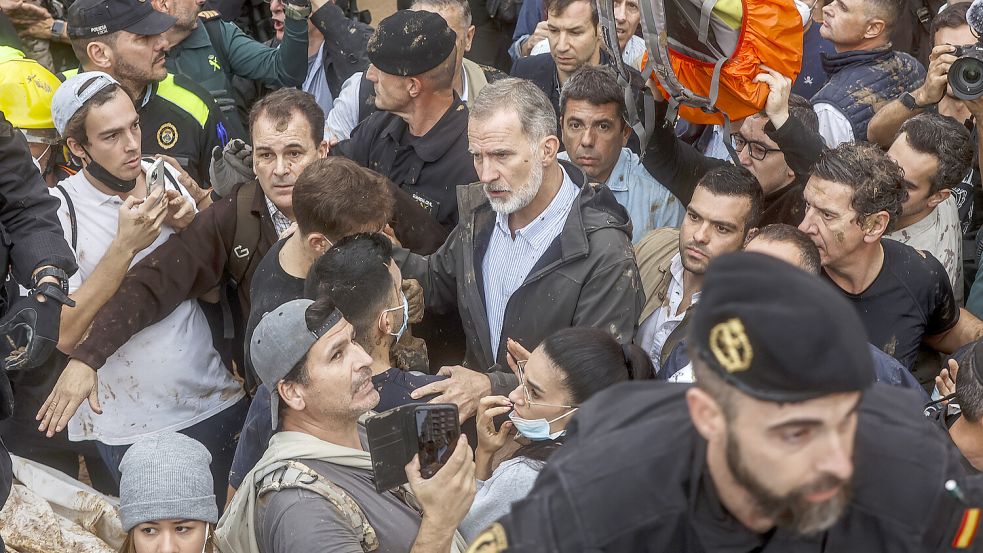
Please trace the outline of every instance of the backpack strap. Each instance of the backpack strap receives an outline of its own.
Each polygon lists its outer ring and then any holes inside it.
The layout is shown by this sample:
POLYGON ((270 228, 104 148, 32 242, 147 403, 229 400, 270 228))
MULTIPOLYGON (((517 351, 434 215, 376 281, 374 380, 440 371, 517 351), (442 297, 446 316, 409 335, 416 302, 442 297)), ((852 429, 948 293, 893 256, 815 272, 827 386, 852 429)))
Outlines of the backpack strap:
POLYGON ((376 533, 358 503, 345 491, 300 461, 289 460, 277 463, 256 475, 257 489, 256 496, 257 500, 265 494, 286 489, 303 489, 319 495, 329 502, 343 521, 348 524, 359 538, 363 553, 377 550, 380 544, 376 533))
POLYGON ((77 217, 74 204, 66 189, 60 184, 56 184, 56 188, 60 191, 64 198, 69 214, 69 218, 71 230, 71 240, 70 240, 73 251, 77 252, 77 217))
POLYGON ((228 268, 229 277, 236 286, 240 286, 243 282, 247 273, 255 258, 261 236, 261 228, 260 221, 253 216, 251 209, 258 190, 258 182, 254 180, 241 185, 236 192, 236 223, 231 254, 229 257, 228 268))

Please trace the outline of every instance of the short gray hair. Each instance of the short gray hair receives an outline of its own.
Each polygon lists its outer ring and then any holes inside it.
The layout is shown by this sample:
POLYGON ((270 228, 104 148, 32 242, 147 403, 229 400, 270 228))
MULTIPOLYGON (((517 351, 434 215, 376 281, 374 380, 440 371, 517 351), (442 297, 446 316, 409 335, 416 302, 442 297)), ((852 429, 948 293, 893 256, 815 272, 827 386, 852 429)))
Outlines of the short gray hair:
POLYGON ((472 23, 472 14, 468 0, 413 0, 410 8, 420 10, 429 7, 440 9, 441 8, 448 8, 457 10, 463 21, 466 27, 470 27, 472 23))
POLYGON ((551 102, 543 91, 530 81, 517 78, 507 78, 490 83, 484 87, 478 96, 468 104, 470 120, 484 120, 502 111, 513 111, 517 113, 523 133, 533 142, 538 142, 548 136, 557 136, 557 117, 551 102))

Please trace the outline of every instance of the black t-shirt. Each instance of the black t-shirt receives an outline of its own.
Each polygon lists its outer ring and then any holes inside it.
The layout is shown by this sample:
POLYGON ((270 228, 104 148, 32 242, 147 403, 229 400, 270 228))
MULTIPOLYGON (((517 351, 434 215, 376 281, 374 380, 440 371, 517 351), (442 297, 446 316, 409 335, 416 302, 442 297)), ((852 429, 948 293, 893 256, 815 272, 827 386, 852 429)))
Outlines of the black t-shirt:
POLYGON ((888 239, 883 239, 884 261, 880 272, 871 285, 859 294, 842 293, 855 305, 867 331, 869 342, 900 361, 909 371, 913 367, 919 346, 925 337, 940 334, 950 329, 958 322, 959 313, 947 275, 943 267, 931 254, 888 239))
POLYGON ((251 362, 249 350, 249 345, 253 331, 265 314, 290 301, 303 298, 305 280, 286 273, 279 263, 279 254, 289 237, 275 243, 259 263, 252 278, 250 291, 251 299, 251 307, 244 338, 245 356, 245 364, 250 374, 255 375, 251 362))

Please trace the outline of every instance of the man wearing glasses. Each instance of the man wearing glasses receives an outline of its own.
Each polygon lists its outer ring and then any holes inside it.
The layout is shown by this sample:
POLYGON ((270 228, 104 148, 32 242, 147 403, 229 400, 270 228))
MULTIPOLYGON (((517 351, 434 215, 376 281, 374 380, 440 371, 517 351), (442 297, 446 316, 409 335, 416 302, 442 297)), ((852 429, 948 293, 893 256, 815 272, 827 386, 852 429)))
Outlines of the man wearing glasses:
MULTIPOLYGON (((812 166, 825 146, 818 132, 818 118, 806 99, 790 94, 792 80, 762 65, 762 72, 757 77, 758 81, 768 84, 770 92, 763 112, 746 118, 733 135, 734 146, 741 164, 757 178, 765 195, 760 225, 783 223, 796 226, 801 222, 804 212, 802 192, 812 166)), ((654 130, 642 162, 649 174, 669 189, 684 205, 688 205, 698 182, 711 169, 725 165, 729 162, 705 156, 692 146, 677 138, 673 130, 674 121, 665 121, 654 130)), ((655 99, 662 98, 661 93, 654 89, 655 99)), ((666 103, 657 104, 657 109, 665 109, 666 103)))

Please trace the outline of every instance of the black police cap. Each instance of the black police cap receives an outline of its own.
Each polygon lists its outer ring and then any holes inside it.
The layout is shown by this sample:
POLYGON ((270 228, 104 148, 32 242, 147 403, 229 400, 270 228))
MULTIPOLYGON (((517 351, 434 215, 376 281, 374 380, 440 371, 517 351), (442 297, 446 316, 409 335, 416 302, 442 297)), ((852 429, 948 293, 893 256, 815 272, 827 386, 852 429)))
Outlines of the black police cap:
POLYGON ((151 36, 160 34, 170 29, 177 20, 168 14, 154 10, 149 0, 76 0, 68 10, 67 23, 68 35, 73 38, 91 38, 105 35, 124 30, 138 35, 151 36))
POLYGON ((450 29, 443 17, 435 13, 421 10, 398 10, 392 15, 382 20, 367 44, 367 54, 370 62, 379 70, 388 74, 402 76, 415 76, 435 68, 453 52, 456 41, 456 33, 450 29))
POLYGON ((864 327, 853 306, 833 287, 819 278, 773 257, 751 252, 738 252, 719 257, 709 265, 699 302, 695 306, 687 341, 696 347, 697 355, 727 382, 750 396, 766 401, 799 402, 835 393, 859 391, 868 387, 874 380, 873 364, 864 327))

